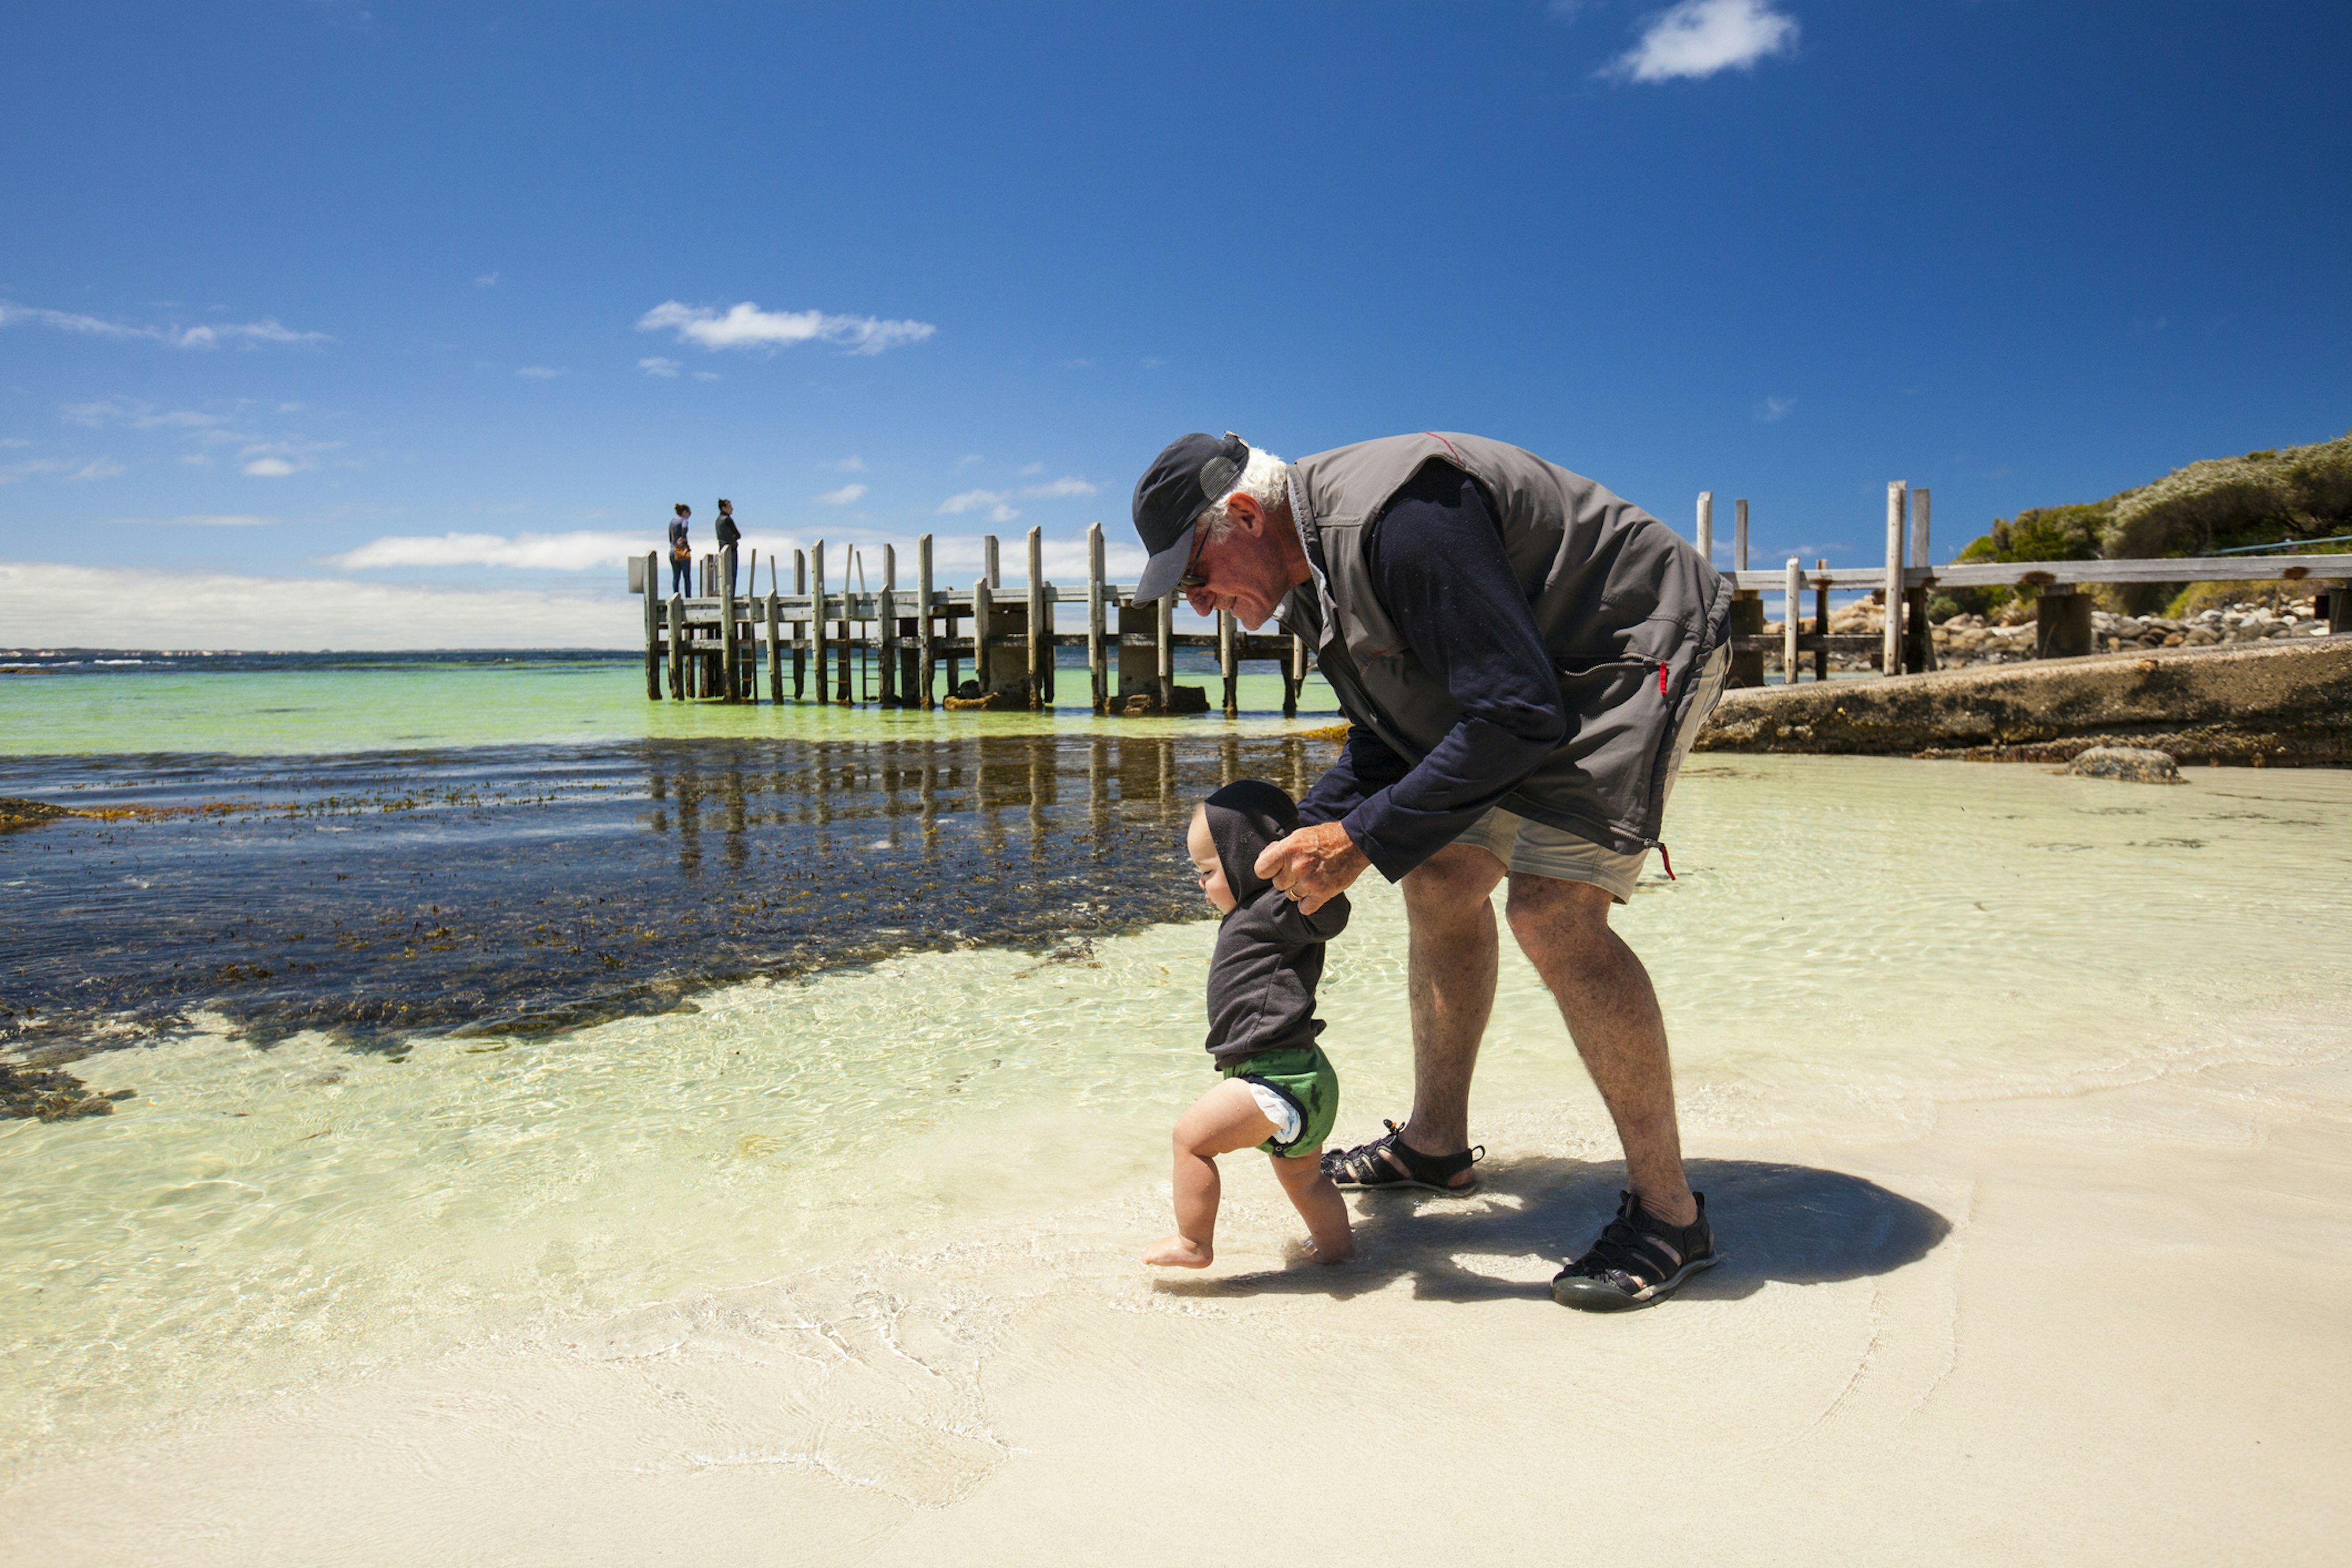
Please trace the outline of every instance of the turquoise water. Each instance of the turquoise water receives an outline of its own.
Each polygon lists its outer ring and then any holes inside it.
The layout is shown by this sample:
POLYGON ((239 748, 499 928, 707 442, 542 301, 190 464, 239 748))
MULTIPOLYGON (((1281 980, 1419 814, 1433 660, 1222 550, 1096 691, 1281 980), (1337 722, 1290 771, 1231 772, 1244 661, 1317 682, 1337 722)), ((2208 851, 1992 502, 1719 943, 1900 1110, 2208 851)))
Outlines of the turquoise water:
MULTIPOLYGON (((1097 720, 1091 714, 1084 669, 1058 671, 1056 708, 1045 713, 960 713, 797 703, 745 705, 647 700, 635 657, 381 664, 299 655, 282 667, 259 669, 96 666, 0 677, 0 755, 156 752, 299 754, 400 748, 758 736, 811 739, 923 739, 1148 726, 1198 731, 1228 724, 1221 714, 1149 720, 1097 720)), ((1282 726, 1280 679, 1261 668, 1240 677, 1241 725, 1251 730, 1282 726)), ((1336 718, 1336 704, 1319 676, 1309 676, 1300 715, 1336 718)), ((1186 662, 1178 683, 1206 686, 1213 703, 1221 693, 1214 672, 1186 662)))

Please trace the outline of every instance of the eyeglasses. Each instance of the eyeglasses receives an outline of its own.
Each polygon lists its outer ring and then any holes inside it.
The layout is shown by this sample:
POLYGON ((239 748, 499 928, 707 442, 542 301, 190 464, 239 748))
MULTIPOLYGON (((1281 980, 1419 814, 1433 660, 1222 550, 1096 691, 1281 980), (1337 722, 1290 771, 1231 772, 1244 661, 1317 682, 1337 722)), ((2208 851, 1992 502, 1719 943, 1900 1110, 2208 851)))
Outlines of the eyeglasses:
POLYGON ((1206 586, 1206 580, 1199 572, 1200 554, 1208 538, 1205 530, 1196 530, 1195 541, 1188 558, 1184 574, 1179 577, 1174 586, 1176 592, 1188 593, 1206 586))

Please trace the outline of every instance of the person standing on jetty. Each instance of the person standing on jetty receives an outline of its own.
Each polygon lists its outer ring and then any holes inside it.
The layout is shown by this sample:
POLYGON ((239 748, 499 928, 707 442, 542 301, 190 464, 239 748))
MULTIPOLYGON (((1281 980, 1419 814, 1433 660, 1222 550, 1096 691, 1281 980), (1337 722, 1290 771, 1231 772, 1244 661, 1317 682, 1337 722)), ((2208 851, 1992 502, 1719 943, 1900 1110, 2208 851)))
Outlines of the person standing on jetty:
POLYGON ((735 557, 730 553, 740 542, 741 535, 732 513, 731 500, 720 499, 716 501, 717 510, 714 531, 721 562, 729 578, 728 590, 730 595, 735 592, 735 557))
POLYGON ((1268 1153, 1280 1184, 1307 1226, 1318 1262, 1340 1263, 1353 1257, 1349 1215, 1336 1185, 1321 1165, 1322 1144, 1335 1123, 1339 1102, 1338 1077, 1317 1039, 1325 1026, 1314 1012, 1326 942, 1344 930, 1349 910, 1343 894, 1307 909, 1275 889, 1254 867, 1269 845, 1298 828, 1297 810, 1287 793, 1263 780, 1241 780, 1219 789, 1196 809, 1187 828, 1187 849, 1204 895, 1222 916, 1207 979, 1208 1048, 1222 1079, 1183 1113, 1173 1131, 1173 1193, 1178 1230, 1143 1254, 1146 1264, 1198 1268, 1210 1266, 1222 1187, 1214 1156, 1255 1146, 1268 1153))
POLYGON ((691 571, 693 553, 689 534, 690 507, 686 503, 675 503, 673 519, 668 526, 669 556, 673 595, 692 597, 691 571))
POLYGON ((1489 895, 1507 876, 1509 928, 1553 994, 1615 1124, 1629 1172, 1617 1215, 1552 1282, 1556 1300, 1592 1310, 1649 1306, 1717 1259, 1701 1195, 1690 1191, 1683 1168, 1666 1036, 1647 970, 1607 922, 1660 839, 1663 809, 1682 759, 1725 682, 1731 584, 1667 527, 1597 484, 1518 447, 1475 436, 1429 433, 1377 439, 1287 462, 1228 436, 1187 435, 1166 447, 1137 484, 1132 517, 1150 557, 1136 593, 1143 602, 1181 591, 1200 615, 1226 609, 1254 630, 1278 612, 1286 630, 1307 637, 1351 724, 1342 754, 1299 805, 1303 827, 1268 847, 1254 868, 1310 915, 1370 868, 1402 885, 1411 934, 1407 969, 1416 1080, 1411 1114, 1384 1136, 1324 1160, 1340 1187, 1465 1193, 1475 1185, 1468 1129, 1469 1085, 1495 994, 1498 942, 1489 895))

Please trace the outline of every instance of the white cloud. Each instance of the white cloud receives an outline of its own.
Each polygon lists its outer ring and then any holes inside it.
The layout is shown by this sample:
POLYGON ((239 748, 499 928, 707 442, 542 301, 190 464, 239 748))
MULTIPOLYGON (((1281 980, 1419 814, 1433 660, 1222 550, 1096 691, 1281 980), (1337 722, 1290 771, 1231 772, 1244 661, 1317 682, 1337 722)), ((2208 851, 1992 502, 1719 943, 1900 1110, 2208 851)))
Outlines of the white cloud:
POLYGON ((500 273, 493 271, 475 277, 474 283, 476 287, 487 289, 495 288, 500 280, 500 273))
POLYGON ((641 359, 638 363, 639 368, 648 374, 667 378, 675 378, 682 367, 680 362, 656 356, 641 359))
POLYGON ((343 570, 461 566, 494 566, 548 571, 582 571, 622 563, 658 547, 659 540, 648 531, 582 531, 558 533, 522 533, 515 535, 452 532, 437 535, 379 537, 352 551, 320 559, 322 564, 343 570))
POLYGON ((279 478, 290 476, 298 471, 295 464, 276 457, 264 457, 248 461, 243 465, 242 471, 249 477, 279 478))
POLYGON ((819 494, 814 499, 821 503, 830 505, 845 505, 854 502, 867 492, 868 487, 863 483, 850 483, 819 494))
POLYGON ((711 382, 721 378, 717 373, 698 370, 693 373, 693 378, 699 382, 711 382))
POLYGON ((141 428, 207 429, 224 423, 220 416, 191 410, 159 411, 151 405, 110 400, 61 405, 60 415, 68 423, 93 427, 120 423, 141 428))
POLYGON ((1021 467, 1016 470, 1017 474, 1024 477, 1031 476, 1042 472, 1045 466, 1040 462, 1031 462, 1021 467))
POLYGON ((215 459, 207 454, 200 452, 184 454, 178 460, 183 465, 197 468, 208 468, 214 466, 215 459))
POLYGON ((294 579, 0 561, 0 622, 19 643, 88 647, 119 639, 121 626, 137 625, 143 638, 157 646, 191 647, 383 649, 502 647, 635 647, 642 640, 642 601, 625 595, 617 571, 609 592, 458 589, 336 579, 294 579))
POLYGON ((0 303, 0 327, 22 321, 45 325, 56 330, 119 341, 140 340, 156 341, 182 348, 211 348, 230 342, 316 344, 336 341, 325 333, 290 330, 273 317, 248 323, 205 325, 185 328, 123 323, 82 314, 0 303))
MULTIPOLYGON (((961 584, 978 575, 984 564, 984 549, 979 535, 942 534, 934 538, 934 572, 939 582, 961 584)), ((1047 580, 1060 584, 1084 584, 1087 569, 1086 540, 1082 532, 1067 538, 1046 537, 1041 540, 1043 566, 1047 580)), ((1135 582, 1149 557, 1129 534, 1125 542, 1106 533, 1106 571, 1111 581, 1135 582)), ((1007 581, 1025 581, 1025 562, 1017 549, 1002 552, 1001 565, 1007 581)), ((906 580, 902 555, 902 581, 906 580)))
POLYGON ((1041 484, 1023 487, 1016 491, 977 489, 955 494, 940 503, 937 510, 940 515, 956 515, 985 507, 990 508, 989 520, 995 522, 1008 522, 1021 514, 1007 503, 1015 499, 1033 500, 1055 499, 1095 494, 1098 486, 1074 477, 1064 477, 1041 484))
POLYGON ((867 466, 860 457, 853 455, 841 460, 834 466, 842 472, 866 472, 867 466))
POLYGON ((999 505, 1007 499, 1007 493, 982 489, 972 489, 954 495, 942 501, 936 510, 941 515, 956 515, 985 506, 999 505))
POLYGON ((680 342, 691 342, 708 349, 764 349, 771 352, 800 342, 821 341, 843 344, 854 354, 868 355, 931 337, 937 329, 928 322, 827 314, 813 310, 803 311, 766 311, 749 300, 736 304, 722 315, 715 310, 668 300, 646 312, 636 324, 639 331, 673 331, 680 342))
POLYGON ((1771 10, 1770 0, 1684 0, 1652 17, 1636 47, 1612 63, 1602 74, 1643 83, 1709 77, 1725 69, 1750 69, 1759 59, 1794 48, 1800 26, 1793 17, 1771 10))
POLYGON ((69 479, 77 480, 97 479, 113 477, 126 471, 124 466, 110 459, 101 458, 92 460, 70 475, 69 479))
POLYGON ((178 526, 226 527, 249 527, 274 524, 279 520, 273 516, 251 514, 190 514, 164 520, 166 525, 178 526))
POLYGON ((64 462, 52 459, 31 459, 11 465, 0 466, 0 484, 11 483, 37 475, 60 471, 68 466, 64 462))
POLYGON ((537 365, 520 367, 514 373, 519 377, 540 380, 551 380, 568 374, 567 369, 537 365))
POLYGON ((1760 422, 1777 422, 1793 410, 1796 405, 1796 399, 1767 396, 1754 407, 1754 417, 1760 422))

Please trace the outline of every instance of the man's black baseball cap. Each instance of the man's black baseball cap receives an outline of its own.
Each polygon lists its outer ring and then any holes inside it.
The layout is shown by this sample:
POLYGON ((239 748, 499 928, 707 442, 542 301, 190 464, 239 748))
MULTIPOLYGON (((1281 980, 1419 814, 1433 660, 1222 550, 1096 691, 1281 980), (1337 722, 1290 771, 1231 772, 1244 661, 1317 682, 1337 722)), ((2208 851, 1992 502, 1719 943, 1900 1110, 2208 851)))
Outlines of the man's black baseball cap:
POLYGON ((1134 595, 1139 602, 1155 601, 1174 590, 1190 560, 1193 547, 1196 519, 1213 501, 1232 489, 1246 467, 1251 450, 1241 438, 1228 432, 1222 439, 1198 432, 1183 436, 1164 449, 1139 480, 1133 498, 1133 522, 1150 558, 1134 595))

